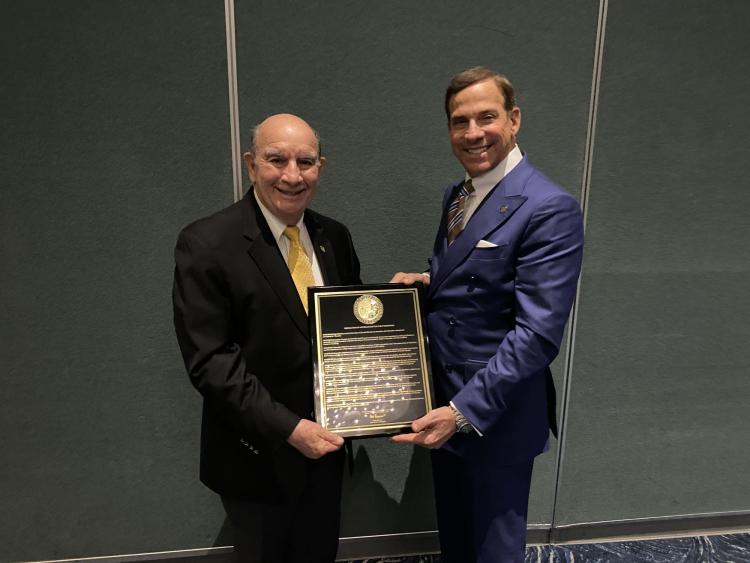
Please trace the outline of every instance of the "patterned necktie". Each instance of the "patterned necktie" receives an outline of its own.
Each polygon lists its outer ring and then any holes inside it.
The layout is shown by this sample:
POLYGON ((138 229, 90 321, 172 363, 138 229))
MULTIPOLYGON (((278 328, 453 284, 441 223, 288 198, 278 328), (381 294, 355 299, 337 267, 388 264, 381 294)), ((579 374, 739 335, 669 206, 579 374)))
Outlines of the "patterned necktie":
POLYGON ((469 195, 474 192, 474 187, 470 178, 464 182, 457 195, 448 207, 447 218, 447 238, 449 246, 461 232, 463 229, 463 219, 466 200, 469 195))
POLYGON ((300 240, 300 232, 298 226, 287 226, 282 234, 289 239, 288 267, 300 298, 306 312, 308 311, 307 292, 307 288, 316 285, 310 260, 305 252, 300 240))

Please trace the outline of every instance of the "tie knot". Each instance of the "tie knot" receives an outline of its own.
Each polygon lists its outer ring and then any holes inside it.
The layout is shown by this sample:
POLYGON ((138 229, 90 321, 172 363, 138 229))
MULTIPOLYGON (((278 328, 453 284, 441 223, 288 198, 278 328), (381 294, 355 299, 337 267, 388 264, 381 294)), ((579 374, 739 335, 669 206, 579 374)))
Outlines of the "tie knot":
POLYGON ((295 226, 288 226, 283 230, 283 235, 293 242, 300 243, 300 232, 299 227, 295 226))
POLYGON ((466 195, 472 194, 473 193, 475 189, 473 185, 472 181, 469 177, 464 183, 462 188, 462 192, 466 195))

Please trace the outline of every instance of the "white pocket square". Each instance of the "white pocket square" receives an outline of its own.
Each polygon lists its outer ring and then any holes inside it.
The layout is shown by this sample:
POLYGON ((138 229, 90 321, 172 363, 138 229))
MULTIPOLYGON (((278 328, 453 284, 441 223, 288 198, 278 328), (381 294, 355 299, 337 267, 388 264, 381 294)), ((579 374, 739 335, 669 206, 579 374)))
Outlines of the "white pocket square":
POLYGON ((477 243, 476 248, 494 248, 498 246, 498 245, 489 241, 482 239, 477 243))

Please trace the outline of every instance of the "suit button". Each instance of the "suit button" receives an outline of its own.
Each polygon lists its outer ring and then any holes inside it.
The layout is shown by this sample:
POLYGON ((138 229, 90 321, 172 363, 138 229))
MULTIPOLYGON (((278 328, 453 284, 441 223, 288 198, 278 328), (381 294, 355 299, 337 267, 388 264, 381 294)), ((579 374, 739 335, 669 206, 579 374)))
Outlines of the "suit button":
POLYGON ((449 324, 450 326, 454 326, 458 323, 457 322, 455 318, 450 318, 449 320, 449 324))

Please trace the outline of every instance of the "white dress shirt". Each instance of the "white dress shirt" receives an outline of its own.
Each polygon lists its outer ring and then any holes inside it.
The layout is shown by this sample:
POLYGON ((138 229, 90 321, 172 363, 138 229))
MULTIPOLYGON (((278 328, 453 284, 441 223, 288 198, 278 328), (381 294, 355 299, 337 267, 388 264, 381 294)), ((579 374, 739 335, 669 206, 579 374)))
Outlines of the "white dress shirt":
MULTIPOLYGON (((280 220, 269 210, 266 207, 258 197, 256 191, 252 192, 266 220, 284 260, 288 264, 290 241, 283 233, 287 225, 280 220)), ((321 270, 315 253, 313 249, 312 241, 304 223, 304 213, 296 225, 299 229, 300 233, 300 240, 306 254, 311 263, 316 286, 323 286, 324 282, 321 270)))
POLYGON ((468 196, 464 209, 463 218, 463 226, 464 228, 471 217, 484 199, 495 186, 522 161, 523 155, 517 144, 502 161, 494 168, 472 179, 468 173, 464 176, 467 180, 471 178, 474 189, 474 192, 468 196))

